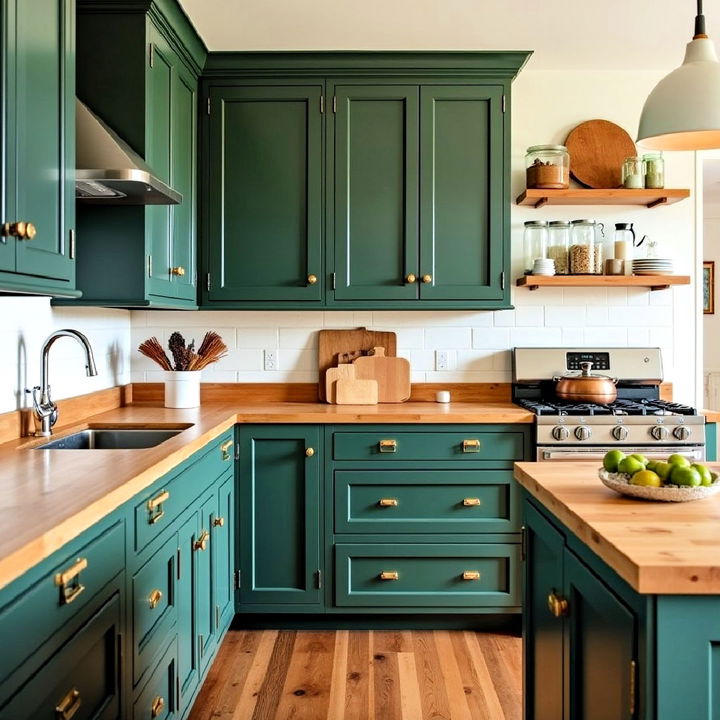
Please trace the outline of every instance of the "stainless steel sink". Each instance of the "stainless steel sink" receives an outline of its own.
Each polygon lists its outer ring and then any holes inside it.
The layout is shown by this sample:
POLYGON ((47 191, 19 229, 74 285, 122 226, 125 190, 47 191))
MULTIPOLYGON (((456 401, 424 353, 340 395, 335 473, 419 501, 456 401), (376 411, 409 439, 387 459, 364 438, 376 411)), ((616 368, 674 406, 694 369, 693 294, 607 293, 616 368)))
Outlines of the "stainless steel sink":
POLYGON ((154 447, 182 432, 183 428, 143 429, 123 429, 91 428, 56 439, 35 448, 36 449, 95 449, 99 450, 124 449, 138 449, 154 447))

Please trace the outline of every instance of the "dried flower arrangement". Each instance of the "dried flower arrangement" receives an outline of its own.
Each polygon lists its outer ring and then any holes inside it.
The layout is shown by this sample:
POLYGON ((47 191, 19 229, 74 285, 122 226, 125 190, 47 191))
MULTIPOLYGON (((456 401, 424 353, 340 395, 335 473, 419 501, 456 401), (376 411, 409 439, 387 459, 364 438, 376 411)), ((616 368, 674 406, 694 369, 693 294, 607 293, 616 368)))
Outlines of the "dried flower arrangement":
POLYGON ((163 347, 156 337, 152 337, 140 344, 138 348, 139 352, 157 363, 165 371, 198 371, 219 360, 227 354, 227 347, 219 334, 213 331, 207 331, 197 351, 195 351, 195 340, 186 345, 185 338, 177 331, 170 335, 168 346, 174 362, 170 360, 163 347))

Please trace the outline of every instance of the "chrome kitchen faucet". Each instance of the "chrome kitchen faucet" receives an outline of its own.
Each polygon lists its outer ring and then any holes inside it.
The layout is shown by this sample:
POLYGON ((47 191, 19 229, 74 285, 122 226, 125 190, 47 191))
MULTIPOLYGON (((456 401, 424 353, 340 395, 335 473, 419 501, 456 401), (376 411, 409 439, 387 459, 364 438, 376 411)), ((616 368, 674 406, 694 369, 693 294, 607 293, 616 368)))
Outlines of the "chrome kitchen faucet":
POLYGON ((59 337, 71 337, 77 340, 83 347, 85 354, 87 376, 97 376, 97 371, 91 346, 85 335, 73 329, 62 329, 53 333, 46 339, 41 348, 41 385, 34 387, 32 391, 26 389, 28 393, 32 392, 35 426, 34 436, 47 437, 52 435, 52 428, 57 421, 58 411, 57 404, 51 400, 50 387, 48 377, 48 368, 49 350, 59 337))

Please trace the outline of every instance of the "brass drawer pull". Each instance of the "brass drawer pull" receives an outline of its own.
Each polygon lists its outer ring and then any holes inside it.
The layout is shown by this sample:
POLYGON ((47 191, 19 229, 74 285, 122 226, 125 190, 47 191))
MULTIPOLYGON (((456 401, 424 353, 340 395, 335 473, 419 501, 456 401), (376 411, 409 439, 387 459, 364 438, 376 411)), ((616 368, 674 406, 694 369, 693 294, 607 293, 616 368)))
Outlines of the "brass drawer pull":
POLYGON ((396 571, 382 571, 379 576, 380 580, 385 581, 393 581, 399 579, 399 573, 396 571))
POLYGON ((213 526, 216 527, 220 527, 224 526, 225 522, 225 521, 224 517, 215 517, 213 521, 213 526))
POLYGON ((151 718, 158 718, 163 711, 165 706, 165 702, 164 698, 160 696, 156 696, 153 700, 151 706, 151 718))
POLYGON ((310 447, 308 447, 305 452, 306 457, 313 457, 315 453, 314 448, 310 447))
POLYGON ((171 275, 177 276, 181 277, 185 275, 186 272, 184 268, 185 267, 179 266, 175 267, 171 267, 170 270, 171 275))
POLYGON ((156 496, 148 501, 147 506, 149 514, 148 520, 149 524, 153 524, 159 521, 164 515, 164 511, 161 506, 170 499, 170 495, 168 491, 162 491, 156 496))
POLYGON ((462 445, 462 449, 464 453, 475 453, 479 452, 480 448, 480 441, 477 439, 464 439, 462 445))
POLYGON ((554 592, 551 592, 548 596, 547 600, 549 609, 552 615, 556 617, 561 617, 567 615, 569 610, 568 600, 558 595, 554 592))
POLYGON ((231 439, 221 445, 220 448, 222 459, 223 461, 227 461, 231 459, 231 455, 230 450, 233 444, 233 440, 231 439))
POLYGON ((379 449, 380 453, 396 453, 398 444, 396 439, 384 439, 379 441, 379 449))
POLYGON ((398 500, 394 498, 383 498, 378 501, 379 507, 398 507, 398 500))
POLYGON ((481 502, 480 498, 464 498, 462 502, 463 506, 468 507, 480 506, 481 502))
POLYGON ((194 550, 200 550, 204 551, 207 549, 207 545, 209 541, 210 536, 208 530, 203 530, 200 536, 194 545, 194 550))
POLYGON ((56 716, 57 720, 70 720, 77 712, 81 705, 81 700, 80 691, 76 688, 72 688, 58 704, 55 709, 56 716))
POLYGON ((464 571, 462 575, 462 579, 466 581, 472 581, 480 579, 480 571, 464 571))
POLYGON ((154 589, 150 594, 148 598, 150 609, 155 609, 160 602, 163 596, 163 592, 158 589, 154 589))
POLYGON ((61 597, 60 604, 64 605, 72 603, 85 589, 84 585, 80 584, 79 579, 80 573, 88 567, 88 562, 86 558, 78 558, 72 566, 63 572, 55 574, 55 585, 61 588, 61 597))
POLYGON ((309 285, 313 285, 317 283, 317 276, 313 274, 309 274, 307 277, 307 282, 309 285))

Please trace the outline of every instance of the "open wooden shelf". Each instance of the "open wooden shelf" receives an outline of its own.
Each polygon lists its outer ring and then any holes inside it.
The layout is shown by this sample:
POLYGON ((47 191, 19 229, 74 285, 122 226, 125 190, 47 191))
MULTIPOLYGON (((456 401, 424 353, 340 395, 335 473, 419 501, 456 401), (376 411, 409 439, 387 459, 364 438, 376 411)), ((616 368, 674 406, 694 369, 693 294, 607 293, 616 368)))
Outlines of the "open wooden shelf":
POLYGON ((690 276, 673 275, 631 276, 603 275, 557 275, 553 276, 525 275, 517 280, 517 287, 527 287, 531 290, 536 290, 541 287, 646 287, 652 290, 666 289, 673 285, 685 285, 690 284, 690 276))
POLYGON ((594 189, 572 188, 565 190, 539 189, 526 189, 517 199, 517 204, 539 208, 545 205, 615 205, 644 206, 648 208, 676 203, 689 197, 690 193, 689 189, 594 189))

